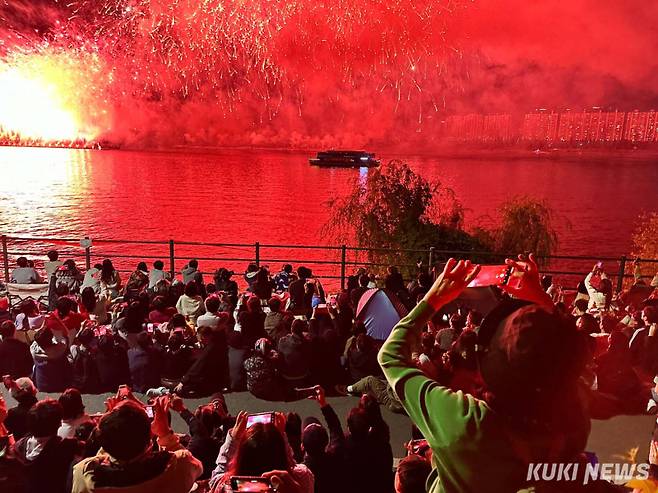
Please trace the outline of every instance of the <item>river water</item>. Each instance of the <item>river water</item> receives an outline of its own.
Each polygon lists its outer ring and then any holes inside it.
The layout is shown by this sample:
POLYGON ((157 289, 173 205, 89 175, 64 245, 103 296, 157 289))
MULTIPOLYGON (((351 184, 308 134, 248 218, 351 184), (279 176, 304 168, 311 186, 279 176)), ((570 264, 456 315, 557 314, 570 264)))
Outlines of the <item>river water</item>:
MULTIPOLYGON (((3 234, 102 239, 179 240, 228 243, 310 244, 336 244, 331 238, 322 238, 319 230, 331 213, 326 203, 329 198, 346 193, 351 183, 368 170, 321 169, 308 165, 309 153, 256 150, 177 150, 165 152, 103 151, 0 147, 0 230, 3 234)), ((658 164, 655 159, 629 155, 605 160, 598 156, 566 160, 544 159, 530 155, 525 158, 481 155, 472 159, 403 156, 418 173, 451 187, 466 209, 466 226, 496 222, 496 208, 510 195, 529 194, 546 200, 554 211, 560 240, 559 254, 617 256, 630 252, 630 237, 640 213, 658 209, 658 164)), ((401 156, 381 155, 382 160, 401 156)))

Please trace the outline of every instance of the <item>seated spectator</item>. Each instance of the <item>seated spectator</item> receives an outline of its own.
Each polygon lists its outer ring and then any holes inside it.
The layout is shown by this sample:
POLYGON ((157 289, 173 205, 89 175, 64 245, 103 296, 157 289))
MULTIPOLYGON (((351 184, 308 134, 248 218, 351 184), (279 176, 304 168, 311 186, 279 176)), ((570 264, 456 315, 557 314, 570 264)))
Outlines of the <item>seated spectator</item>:
POLYGON ((279 401, 286 400, 287 394, 279 373, 279 366, 281 363, 280 356, 274 349, 271 341, 265 338, 261 338, 255 343, 255 347, 252 353, 244 362, 244 368, 247 380, 247 388, 251 394, 260 399, 272 401, 279 401))
MULTIPOLYGON (((238 297, 238 284, 230 278, 235 274, 231 271, 224 268, 219 268, 214 277, 214 283, 218 293, 225 292, 228 298, 227 300, 233 308, 237 305, 238 297)), ((228 311, 227 309, 222 311, 228 311)))
POLYGON ((49 313, 46 319, 44 327, 48 328, 57 338, 67 342, 71 342, 85 318, 72 309, 77 308, 77 304, 73 299, 66 296, 58 297, 55 310, 49 313))
POLYGON ((360 406, 351 410, 348 415, 347 424, 349 432, 345 441, 345 456, 346 472, 344 476, 345 491, 354 493, 366 491, 391 492, 393 481, 392 474, 393 458, 388 439, 383 433, 389 431, 380 429, 386 424, 382 421, 375 423, 366 408, 360 406))
POLYGON ((0 343, 0 376, 9 375, 14 379, 30 376, 32 373, 33 362, 29 345, 26 343, 18 340, 14 337, 16 332, 13 322, 8 320, 0 323, 0 335, 2 339, 0 343))
POLYGON ((114 267, 110 259, 105 259, 102 264, 99 279, 99 287, 100 291, 99 294, 111 301, 115 299, 120 295, 121 287, 121 279, 118 271, 114 267))
POLYGON ((4 493, 25 493, 28 489, 28 484, 24 469, 18 460, 12 456, 13 437, 8 434, 3 424, 7 411, 6 402, 0 393, 0 490, 4 493))
POLYGON ((159 387, 161 383, 161 376, 163 361, 163 357, 159 350, 154 346, 151 336, 148 332, 142 332, 137 334, 136 345, 128 350, 127 353, 131 377, 132 389, 141 393, 145 393, 148 389, 159 387))
POLYGON ((87 287, 82 290, 80 300, 79 307, 81 315, 84 317, 94 321, 100 325, 104 325, 110 322, 110 317, 108 312, 109 306, 109 300, 103 296, 98 297, 92 287, 87 287))
POLYGON ((246 427, 247 413, 240 413, 237 418, 236 425, 227 436, 218 460, 218 466, 213 473, 215 486, 212 491, 218 493, 224 490, 224 486, 229 485, 231 476, 262 476, 270 479, 275 487, 281 484, 281 474, 286 474, 295 492, 304 493, 313 493, 314 483, 312 474, 305 465, 295 463, 284 436, 285 422, 285 417, 279 413, 276 414, 276 423, 257 423, 248 428, 246 427), (230 461, 229 469, 223 469, 230 461))
POLYGON ((80 289, 83 290, 88 287, 92 288, 96 294, 100 294, 100 278, 103 265, 98 263, 86 271, 80 289))
POLYGON ((348 386, 339 385, 335 388, 340 395, 353 395, 357 396, 370 395, 381 405, 386 406, 391 412, 398 413, 404 413, 403 409, 399 399, 391 387, 383 377, 367 376, 348 386))
POLYGON ((37 303, 32 299, 27 299, 20 303, 20 313, 17 314, 15 321, 15 325, 17 329, 22 331, 35 330, 41 328, 45 322, 46 316, 40 312, 37 303))
POLYGON ((258 265, 254 263, 250 263, 247 267, 243 277, 247 285, 246 291, 253 293, 253 287, 257 279, 257 275, 259 271, 258 265))
POLYGON ((176 396, 171 399, 171 409, 178 413, 188 426, 190 437, 190 441, 187 447, 194 457, 200 460, 203 466, 203 472, 198 480, 209 479, 214 468, 221 446, 224 441, 222 427, 230 420, 221 394, 217 394, 210 403, 198 407, 194 413, 186 408, 182 399, 176 396))
POLYGON ((609 345, 608 350, 595 359, 595 370, 597 378, 597 391, 612 395, 627 403, 636 402, 639 398, 642 405, 644 400, 642 383, 633 368, 632 354, 629 349, 625 336, 620 331, 613 331, 609 337, 609 345))
POLYGON ((285 264, 280 272, 273 279, 275 287, 275 292, 280 293, 287 292, 290 284, 292 281, 293 266, 289 264, 285 264))
POLYGON ((101 392, 101 387, 99 373, 96 358, 98 350, 94 347, 95 337, 93 329, 84 326, 77 335, 73 345, 71 345, 68 357, 72 367, 72 381, 71 386, 83 393, 88 394, 95 394, 101 392))
POLYGON ((366 334, 360 334, 356 339, 354 343, 347 353, 347 365, 350 376, 353 382, 355 382, 367 376, 374 376, 381 375, 381 370, 377 362, 377 349, 373 339, 366 334))
POLYGON ((97 491, 114 491, 188 493, 202 472, 202 464, 187 450, 181 447, 178 439, 169 426, 168 415, 164 401, 160 398, 153 407, 154 419, 152 425, 143 407, 134 401, 129 399, 121 402, 102 417, 98 425, 98 441, 102 448, 97 455, 83 460, 73 467, 73 493, 91 493, 97 491), (152 450, 152 433, 156 436, 160 450, 152 450))
POLYGON ((135 298, 149 286, 149 274, 147 266, 145 262, 139 262, 135 271, 132 272, 124 288, 124 298, 130 300, 135 298))
POLYGON ((19 284, 37 284, 41 282, 41 278, 34 267, 30 267, 27 258, 23 257, 19 257, 16 261, 17 267, 12 271, 10 281, 19 284))
POLYGON ((299 387, 303 387, 310 373, 310 343, 305 334, 308 329, 308 324, 302 320, 294 320, 291 327, 290 333, 279 340, 278 347, 278 351, 281 355, 282 359, 281 371, 284 379, 288 384, 290 388, 299 387))
POLYGON ((31 353, 34 361, 34 381, 37 387, 44 392, 62 392, 71 385, 71 367, 67 357, 68 351, 68 343, 59 338, 56 338, 48 327, 45 327, 36 332, 35 339, 30 348, 31 353))
POLYGON ((185 286, 184 294, 181 296, 176 304, 176 308, 179 314, 183 315, 188 320, 195 324, 196 324, 197 317, 205 312, 204 304, 202 296, 199 294, 198 287, 196 282, 190 281, 185 286))
POLYGON ((229 316, 227 313, 219 311, 220 305, 220 301, 218 297, 213 295, 214 296, 208 296, 205 301, 205 313, 201 315, 197 318, 196 326, 201 327, 205 326, 210 328, 215 331, 225 331, 229 321, 229 316))
POLYGON ((398 465, 396 469, 395 482, 395 493, 426 493, 426 488, 425 486, 432 469, 431 464, 424 458, 417 455, 411 455, 404 458, 398 465))
POLYGON ((282 304, 280 299, 276 297, 271 297, 268 302, 269 313, 266 314, 264 321, 264 329, 267 336, 274 344, 278 344, 279 339, 284 336, 289 332, 284 323, 284 314, 281 312, 282 304))
POLYGON ((264 267, 261 267, 256 274, 256 279, 252 286, 253 292, 260 300, 264 300, 266 301, 270 299, 274 288, 274 284, 270 277, 268 270, 264 267))
POLYGON ((164 263, 160 260, 156 260, 153 264, 153 268, 148 274, 148 289, 152 291, 155 287, 158 282, 162 280, 170 281, 170 276, 168 272, 164 271, 164 263))
POLYGON ((56 434, 62 438, 75 438, 77 427, 84 423, 91 421, 91 417, 85 412, 85 409, 80 391, 74 388, 69 388, 58 399, 62 409, 62 419, 61 424, 56 434))
POLYGON ((192 365, 193 361, 192 348, 186 343, 183 331, 173 331, 169 337, 163 357, 162 384, 170 387, 174 387, 179 384, 182 378, 192 365))
POLYGON ((74 261, 71 259, 67 259, 55 272, 55 288, 58 289, 63 285, 67 286, 69 293, 74 294, 79 292, 81 283, 83 282, 84 276, 76 266, 74 261))
POLYGON ((49 283, 52 277, 55 273, 58 268, 63 265, 63 262, 59 260, 59 253, 55 250, 50 250, 47 254, 48 260, 44 262, 44 269, 46 273, 46 278, 49 283))
POLYGON ((207 327, 201 327, 198 331, 198 337, 202 350, 201 354, 182 378, 180 383, 174 388, 175 392, 182 396, 186 396, 205 397, 222 390, 222 385, 227 379, 226 371, 224 362, 226 358, 226 347, 217 336, 211 328, 207 327))
POLYGON ((96 354, 96 359, 101 392, 115 392, 120 385, 126 385, 130 384, 130 373, 126 347, 125 342, 107 332, 98 339, 98 350, 96 354))
POLYGON ((242 335, 243 343, 247 348, 251 349, 257 340, 265 336, 264 323, 266 316, 262 309, 259 298, 252 296, 247 299, 246 304, 247 309, 240 312, 238 316, 238 321, 240 325, 240 331, 242 335))
POLYGON ((114 333, 126 340, 129 347, 134 347, 137 343, 136 339, 138 334, 139 334, 145 330, 145 314, 142 305, 136 301, 131 301, 129 305, 124 308, 119 317, 114 323, 112 327, 114 333))
POLYGON ((197 286, 197 290, 202 289, 204 285, 202 273, 198 269, 198 262, 196 259, 192 259, 181 271, 183 283, 186 287, 190 282, 195 282, 197 286))
POLYGON ((177 313, 176 309, 167 305, 163 296, 157 296, 153 299, 152 308, 153 308, 149 313, 148 320, 152 323, 157 324, 161 324, 169 322, 172 316, 177 313))
POLYGON ((70 468, 79 450, 78 440, 72 439, 63 439, 57 435, 62 419, 62 408, 58 401, 47 398, 35 404, 28 412, 28 434, 15 443, 14 453, 25 469, 29 492, 69 493, 68 480, 70 468))
POLYGON ((36 396, 37 390, 30 378, 24 377, 16 380, 10 388, 10 395, 18 402, 16 406, 8 410, 7 416, 4 423, 9 432, 13 435, 16 442, 28 434, 28 414, 31 408, 36 404, 38 400, 36 396))

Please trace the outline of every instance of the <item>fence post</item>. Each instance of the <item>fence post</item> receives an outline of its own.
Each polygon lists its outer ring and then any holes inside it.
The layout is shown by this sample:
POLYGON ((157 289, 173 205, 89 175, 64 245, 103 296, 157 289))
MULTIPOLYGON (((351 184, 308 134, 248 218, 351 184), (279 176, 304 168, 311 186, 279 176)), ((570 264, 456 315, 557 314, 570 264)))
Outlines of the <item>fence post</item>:
POLYGON ((342 245, 341 248, 341 290, 342 292, 345 288, 346 272, 346 245, 342 245))
POLYGON ((617 291, 619 294, 623 288, 623 284, 625 273, 626 256, 622 256, 620 259, 620 264, 618 277, 617 284, 617 291))
POLYGON ((430 271, 431 271, 434 264, 434 254, 435 248, 433 245, 429 250, 428 267, 430 271))
POLYGON ((174 280, 175 276, 175 253, 174 240, 170 238, 169 243, 169 254, 170 270, 170 274, 172 281, 174 280))
MULTIPOLYGON (((85 260, 86 270, 89 270, 91 267, 91 255, 90 250, 91 250, 89 246, 85 247, 85 260)), ((87 236, 85 236, 85 239, 87 240, 90 238, 87 236)))
POLYGON ((257 240, 257 242, 255 242, 255 262, 258 267, 260 267, 260 244, 257 240))
POLYGON ((3 255, 4 273, 4 277, 5 283, 9 283, 9 264, 7 244, 7 236, 2 234, 2 249, 3 255))

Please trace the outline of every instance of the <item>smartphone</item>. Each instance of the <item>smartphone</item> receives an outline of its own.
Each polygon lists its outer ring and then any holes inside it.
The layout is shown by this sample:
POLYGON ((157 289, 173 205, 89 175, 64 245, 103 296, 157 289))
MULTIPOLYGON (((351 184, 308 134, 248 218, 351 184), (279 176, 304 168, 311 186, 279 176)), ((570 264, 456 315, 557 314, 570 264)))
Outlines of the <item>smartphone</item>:
POLYGON ((1 378, 3 379, 3 383, 5 387, 7 390, 11 389, 11 388, 13 384, 13 377, 12 379, 11 375, 5 375, 1 378))
POLYGON ((253 425, 257 423, 262 423, 266 424, 274 422, 274 412, 267 412, 263 413, 250 414, 247 419, 247 423, 246 427, 249 428, 253 425))
POLYGON ((310 387, 308 388, 297 388, 295 389, 296 395, 298 399, 304 399, 310 397, 315 397, 316 395, 316 391, 314 387, 310 387))
POLYGON ((506 284, 511 272, 511 267, 506 265, 482 265, 476 278, 472 280, 468 286, 469 288, 476 287, 482 287, 496 285, 500 286, 506 284))
POLYGON ((266 493, 273 492, 271 481, 267 478, 246 476, 232 476, 230 479, 231 490, 235 493, 266 493))
POLYGON ((124 400, 128 398, 130 392, 130 388, 126 385, 120 385, 118 388, 117 395, 120 399, 124 400))
POLYGON ((154 415, 153 406, 148 405, 150 406, 146 406, 145 409, 146 413, 150 420, 154 418, 154 415))

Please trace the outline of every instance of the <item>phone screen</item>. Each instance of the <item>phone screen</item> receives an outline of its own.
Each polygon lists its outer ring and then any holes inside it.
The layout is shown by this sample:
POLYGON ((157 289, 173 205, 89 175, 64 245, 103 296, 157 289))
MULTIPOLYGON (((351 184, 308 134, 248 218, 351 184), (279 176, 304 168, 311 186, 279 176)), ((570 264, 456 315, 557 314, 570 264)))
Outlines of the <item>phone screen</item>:
POLYGON ((151 406, 146 406, 145 409, 147 416, 151 419, 153 419, 154 415, 153 407, 151 406))
POLYGON ((274 413, 269 412, 267 413, 250 414, 247 419, 247 428, 249 428, 253 425, 257 423, 262 423, 267 424, 273 422, 274 413))
POLYGON ((258 477, 241 477, 233 476, 231 479, 231 488, 234 493, 265 493, 273 491, 269 479, 258 477))
POLYGON ((477 276, 468 286, 469 288, 476 287, 482 287, 495 285, 498 286, 506 283, 509 273, 509 267, 505 265, 482 265, 477 276))

